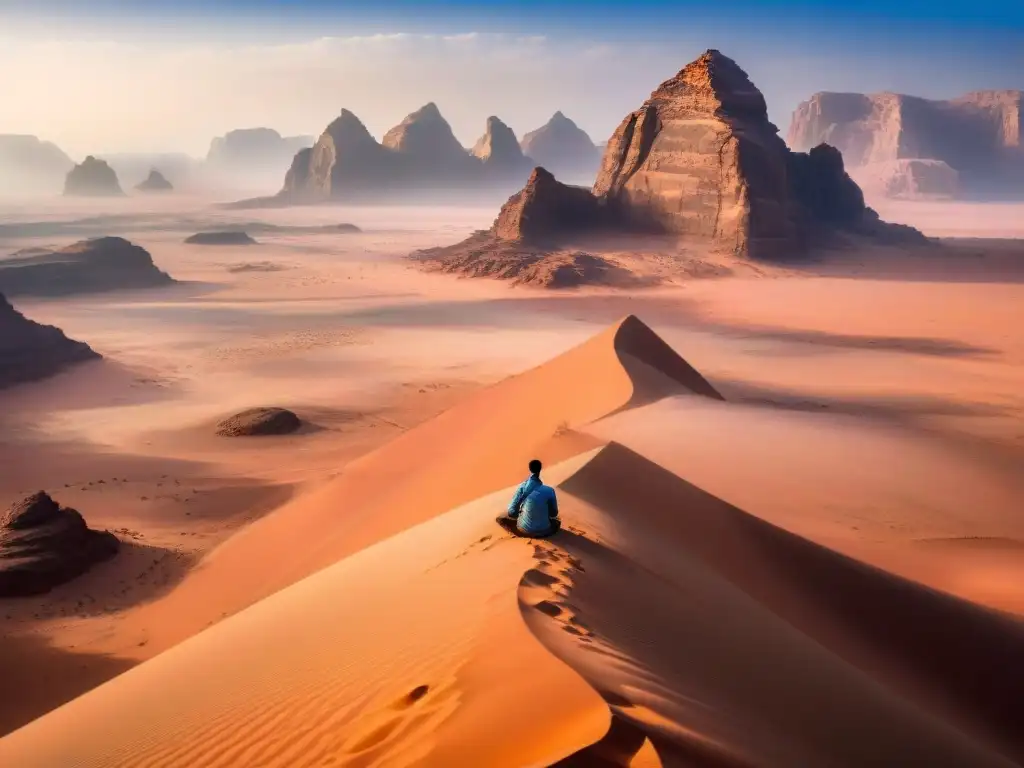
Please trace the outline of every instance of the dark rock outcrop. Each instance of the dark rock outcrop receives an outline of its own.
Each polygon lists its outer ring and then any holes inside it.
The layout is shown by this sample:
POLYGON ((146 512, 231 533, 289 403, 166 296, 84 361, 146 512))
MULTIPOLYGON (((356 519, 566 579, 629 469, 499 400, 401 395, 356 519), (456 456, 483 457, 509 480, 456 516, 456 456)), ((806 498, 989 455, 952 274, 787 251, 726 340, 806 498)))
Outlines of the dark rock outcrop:
POLYGON ((806 150, 822 141, 837 147, 842 153, 847 166, 855 172, 864 167, 867 177, 889 177, 893 184, 887 185, 892 196, 917 196, 915 190, 920 184, 923 196, 949 193, 951 175, 930 165, 900 166, 900 161, 939 161, 957 173, 955 189, 967 198, 1024 197, 1024 146, 1021 142, 1021 121, 1024 92, 1010 90, 973 92, 951 100, 940 101, 893 93, 864 94, 823 92, 800 104, 793 114, 786 141, 796 150, 806 150))
POLYGON ((160 171, 154 168, 150 170, 149 174, 146 179, 136 185, 135 189, 144 192, 168 192, 173 190, 173 185, 162 175, 160 171))
POLYGON ((66 176, 64 191, 65 196, 124 196, 115 172, 106 162, 90 155, 80 164, 71 169, 66 176))
POLYGON ((253 245, 258 243, 244 231, 217 231, 215 232, 205 232, 197 233, 186 238, 184 242, 188 244, 205 245, 253 245))
POLYGON ((0 188, 16 190, 20 193, 37 194, 58 194, 61 190, 67 174, 76 164, 54 143, 42 141, 33 135, 0 134, 0 188))
POLYGON ((62 507, 44 492, 40 491, 13 505, 0 519, 0 597, 16 597, 43 593, 82 574, 96 564, 112 557, 119 551, 120 542, 113 533, 90 529, 80 513, 73 509, 62 507))
POLYGON ((302 422, 296 414, 289 410, 273 407, 262 407, 245 410, 218 423, 216 431, 218 435, 232 437, 285 435, 296 431, 302 426, 302 422))
POLYGON ((537 167, 533 172, 523 189, 511 197, 502 207, 492 229, 494 236, 500 240, 538 244, 550 243, 577 232, 592 231, 601 225, 602 219, 597 199, 587 189, 563 184, 544 168, 537 167))
POLYGON ((150 254, 144 249, 120 237, 105 237, 85 240, 55 251, 42 251, 33 248, 30 253, 20 252, 9 258, 0 261, 0 291, 8 296, 22 295, 53 296, 121 289, 156 287, 172 283, 171 278, 156 267, 150 254))
POLYGON ((571 181, 592 184, 601 160, 601 151, 584 131, 558 110, 545 125, 524 135, 520 144, 523 152, 533 160, 535 164, 545 167, 557 176, 571 181))
POLYGON ((42 379, 55 374, 74 364, 101 357, 86 344, 70 339, 58 328, 37 323, 25 317, 10 304, 4 295, 0 293, 0 389, 20 383, 42 379))
POLYGON ((561 257, 572 240, 596 234, 668 235, 690 245, 699 243, 718 252, 751 259, 784 260, 802 257, 810 250, 858 236, 886 242, 925 242, 925 238, 913 228, 884 224, 864 203, 862 191, 844 170, 842 156, 835 148, 821 144, 805 154, 790 152, 769 120, 763 96, 734 61, 711 49, 658 87, 642 107, 626 117, 609 141, 592 192, 564 185, 543 169, 537 168, 524 189, 508 200, 491 229, 459 244, 414 255, 437 268, 469 274, 485 274, 490 270, 477 262, 491 258, 507 264, 511 243, 531 245, 531 256, 541 244, 561 257))

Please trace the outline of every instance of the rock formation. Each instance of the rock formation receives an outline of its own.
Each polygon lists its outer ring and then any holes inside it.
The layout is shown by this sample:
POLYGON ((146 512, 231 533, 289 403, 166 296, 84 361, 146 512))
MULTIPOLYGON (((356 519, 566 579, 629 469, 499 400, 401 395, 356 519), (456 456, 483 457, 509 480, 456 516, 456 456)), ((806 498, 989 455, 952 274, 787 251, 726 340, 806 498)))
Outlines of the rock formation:
POLYGON ((525 156, 512 129, 494 115, 487 118, 485 134, 476 142, 470 153, 482 162, 485 174, 496 180, 514 178, 518 181, 527 178, 534 166, 533 159, 525 156))
POLYGON ((865 205, 861 190, 845 172, 841 153, 828 145, 817 146, 808 153, 791 153, 768 120, 765 99, 734 61, 711 49, 660 86, 640 108, 625 118, 609 141, 592 191, 566 186, 541 167, 535 170, 525 188, 507 201, 491 229, 454 246, 417 253, 416 257, 433 267, 468 274, 499 274, 513 259, 511 253, 536 257, 542 249, 563 257, 571 241, 597 234, 669 235, 686 245, 701 244, 721 253, 752 259, 783 260, 801 257, 811 249, 847 237, 875 241, 924 242, 923 236, 911 228, 885 224, 865 205))
POLYGON ((0 189, 16 191, 20 194, 57 194, 61 191, 66 175, 74 166, 74 162, 55 144, 43 141, 32 135, 0 134, 0 189))
MULTIPOLYGON (((894 179, 893 195, 913 195, 918 182, 931 189, 948 188, 952 176, 937 164, 901 165, 896 161, 922 160, 943 162, 957 174, 956 185, 964 197, 1024 197, 1024 146, 1021 142, 1021 113, 1024 96, 1021 91, 979 91, 943 102, 899 94, 817 93, 795 110, 786 140, 794 150, 804 150, 823 141, 839 148, 848 168, 868 167, 871 177, 886 175, 894 179)), ((938 193, 925 189, 920 193, 926 196, 938 193)))
POLYGON ((173 185, 155 168, 150 170, 149 174, 146 179, 136 185, 135 189, 144 192, 167 192, 173 190, 173 185))
MULTIPOLYGON (((202 168, 203 161, 189 156, 183 153, 171 152, 156 153, 105 153, 100 156, 115 172, 120 180, 140 180, 144 182, 153 169, 158 169, 160 174, 175 188, 180 190, 198 181, 202 168)), ((134 189, 141 189, 138 184, 134 189)))
POLYGON ((234 130, 212 140, 206 159, 206 174, 213 183, 228 185, 248 185, 261 186, 265 184, 279 182, 296 153, 313 146, 314 138, 310 136, 283 137, 275 130, 267 128, 251 128, 234 130))
POLYGON ((65 196, 124 196, 115 172, 106 162, 90 155, 80 164, 71 169, 66 176, 64 191, 65 196))
POLYGON ((217 231, 215 232, 205 232, 197 233, 186 238, 184 242, 188 244, 205 245, 253 245, 258 243, 244 231, 217 231))
POLYGON ((903 159, 866 165, 849 169, 850 174, 867 194, 899 199, 916 200, 944 200, 956 199, 959 195, 959 173, 942 160, 914 159, 903 159))
POLYGON ((144 249, 120 237, 105 237, 81 241, 56 251, 33 249, 29 252, 20 252, 0 261, 0 292, 8 296, 21 295, 53 296, 121 289, 155 287, 172 283, 171 278, 156 267, 150 254, 144 249))
POLYGON ((280 204, 342 200, 376 201, 402 199, 419 199, 429 194, 431 199, 478 195, 482 190, 499 189, 504 194, 519 185, 528 175, 533 163, 522 156, 511 130, 497 118, 489 118, 485 135, 471 152, 461 146, 434 103, 430 103, 408 116, 378 143, 354 114, 346 109, 330 124, 311 149, 301 151, 295 156, 280 194, 273 200, 259 201, 263 204, 280 204))
POLYGON ((522 151, 537 164, 549 170, 557 176, 574 183, 592 184, 601 160, 601 150, 595 146, 590 137, 562 112, 557 111, 545 125, 524 135, 521 144, 522 151))
POLYGON ((94 565, 112 557, 119 551, 120 541, 110 532, 90 529, 80 513, 73 509, 62 507, 44 492, 40 491, 13 505, 0 519, 0 597, 16 597, 43 593, 84 573, 94 565))
POLYGON ((57 327, 37 323, 25 317, 10 304, 4 295, 0 293, 0 389, 20 383, 46 378, 76 363, 100 358, 87 344, 70 339, 57 327))
POLYGON ((230 437, 282 435, 294 432, 302 426, 302 422, 296 414, 289 410, 273 407, 263 407, 245 410, 220 422, 217 426, 217 435, 230 437))

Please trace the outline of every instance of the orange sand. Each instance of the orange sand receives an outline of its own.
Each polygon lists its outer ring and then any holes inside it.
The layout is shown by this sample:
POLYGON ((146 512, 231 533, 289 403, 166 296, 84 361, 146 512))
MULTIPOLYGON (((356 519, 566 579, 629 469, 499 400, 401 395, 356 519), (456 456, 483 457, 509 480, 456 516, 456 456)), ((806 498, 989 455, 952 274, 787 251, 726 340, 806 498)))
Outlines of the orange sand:
MULTIPOLYGON (((173 221, 137 237, 174 276, 196 282, 163 291, 22 304, 19 308, 92 343, 108 360, 0 396, 5 427, 0 488, 7 498, 42 486, 83 511, 91 525, 124 529, 126 553, 45 597, 0 602, 0 679, 21 693, 0 703, 0 732, 38 719, 0 739, 0 764, 21 766, 582 765, 1012 765, 1024 758, 1014 705, 1024 691, 1016 659, 1024 646, 1020 622, 991 608, 1024 614, 1023 444, 1024 341, 1011 319, 1023 296, 1019 284, 843 274, 707 281, 628 297, 586 292, 555 296, 411 272, 396 257, 477 225, 469 211, 451 231, 369 231, 352 239, 272 237, 259 253, 187 251, 173 221), (492 523, 531 457, 543 457, 547 482, 558 484, 567 530, 547 543, 510 538, 492 523), (243 406, 293 406, 317 428, 288 438, 228 443, 211 435, 215 419, 243 406), (286 271, 225 273, 225 263, 287 261, 286 271), (703 379, 639 321, 608 322, 637 312, 707 377, 703 379)), ((275 211, 279 222, 350 220, 370 230, 394 212, 275 211)))

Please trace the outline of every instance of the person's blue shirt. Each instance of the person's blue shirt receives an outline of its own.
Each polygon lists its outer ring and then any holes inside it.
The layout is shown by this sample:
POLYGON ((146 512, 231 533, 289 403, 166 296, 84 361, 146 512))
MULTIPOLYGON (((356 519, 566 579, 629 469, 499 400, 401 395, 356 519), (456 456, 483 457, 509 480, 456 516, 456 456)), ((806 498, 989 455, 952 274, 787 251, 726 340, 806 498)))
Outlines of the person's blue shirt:
POLYGON ((549 531, 551 527, 550 519, 558 516, 557 498, 553 488, 543 484, 538 475, 531 475, 528 479, 519 485, 507 510, 509 516, 517 519, 517 528, 526 533, 543 533, 549 531))

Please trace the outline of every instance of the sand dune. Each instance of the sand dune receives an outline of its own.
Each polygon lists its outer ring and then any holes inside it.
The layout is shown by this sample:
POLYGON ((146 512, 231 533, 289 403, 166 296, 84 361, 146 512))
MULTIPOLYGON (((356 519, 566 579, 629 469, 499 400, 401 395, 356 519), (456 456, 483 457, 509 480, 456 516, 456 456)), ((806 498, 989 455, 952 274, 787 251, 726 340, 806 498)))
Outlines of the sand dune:
POLYGON ((487 388, 354 463, 337 479, 295 500, 231 538, 168 596, 143 608, 160 644, 185 636, 208 614, 256 603, 0 740, 0 764, 23 766, 453 766, 711 766, 874 765, 1007 766, 1024 757, 1014 706, 1024 692, 1016 660, 1024 648, 1024 628, 1017 620, 872 568, 747 514, 624 446, 586 434, 666 396, 698 393, 719 400, 717 391, 640 321, 631 316, 546 364, 487 388), (547 461, 546 479, 559 487, 566 529, 550 542, 510 538, 491 522, 524 464, 535 453, 547 461))

